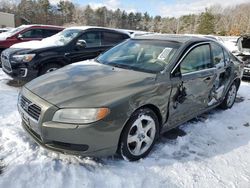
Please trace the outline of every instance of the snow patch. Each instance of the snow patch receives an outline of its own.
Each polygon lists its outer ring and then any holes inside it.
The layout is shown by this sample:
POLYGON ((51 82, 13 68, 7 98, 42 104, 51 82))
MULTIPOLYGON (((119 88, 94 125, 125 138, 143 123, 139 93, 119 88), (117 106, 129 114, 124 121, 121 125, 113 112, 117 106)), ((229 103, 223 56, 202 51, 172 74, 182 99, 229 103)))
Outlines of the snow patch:
POLYGON ((180 129, 187 134, 175 139, 169 139, 166 135, 157 143, 148 157, 137 162, 129 162, 115 158, 107 158, 97 159, 72 156, 54 153, 46 150, 36 144, 21 127, 21 120, 17 111, 16 104, 19 88, 14 88, 6 85, 9 78, 0 70, 0 142, 0 187, 67 187, 168 187, 200 187, 204 188, 217 187, 249 187, 250 177, 250 127, 245 125, 250 123, 250 84, 242 82, 238 96, 245 100, 235 104, 232 109, 224 111, 216 109, 182 125, 180 129))

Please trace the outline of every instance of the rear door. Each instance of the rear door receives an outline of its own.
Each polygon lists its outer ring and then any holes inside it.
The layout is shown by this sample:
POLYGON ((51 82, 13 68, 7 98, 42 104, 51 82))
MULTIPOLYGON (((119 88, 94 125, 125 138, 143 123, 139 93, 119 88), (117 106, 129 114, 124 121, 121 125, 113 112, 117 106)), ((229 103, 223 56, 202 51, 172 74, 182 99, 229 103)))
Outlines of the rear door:
POLYGON ((204 43, 197 45, 193 46, 184 56, 179 63, 172 72, 172 88, 171 99, 169 109, 169 122, 170 126, 175 126, 175 125, 193 117, 198 113, 208 107, 209 99, 215 78, 216 70, 213 65, 209 43, 204 43))
POLYGON ((101 42, 103 49, 102 49, 103 51, 108 49, 120 43, 126 39, 127 39, 130 37, 124 34, 115 32, 107 31, 102 31, 101 36, 101 42))
POLYGON ((54 35, 58 33, 59 31, 60 33, 60 30, 50 29, 43 29, 43 38, 46 38, 54 35))

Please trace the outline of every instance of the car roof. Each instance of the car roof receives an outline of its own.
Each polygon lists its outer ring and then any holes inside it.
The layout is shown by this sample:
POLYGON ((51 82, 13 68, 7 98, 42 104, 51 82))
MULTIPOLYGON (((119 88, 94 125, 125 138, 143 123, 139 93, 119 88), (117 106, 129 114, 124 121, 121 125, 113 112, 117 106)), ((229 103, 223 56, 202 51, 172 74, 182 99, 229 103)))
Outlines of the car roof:
POLYGON ((213 41, 215 41, 204 37, 192 36, 187 35, 171 34, 149 34, 147 35, 135 36, 134 39, 154 40, 158 40, 174 42, 183 44, 185 43, 192 42, 213 41))
POLYGON ((37 24, 33 24, 31 25, 22 25, 20 26, 25 28, 34 27, 40 27, 51 28, 60 29, 64 29, 64 27, 62 26, 48 25, 37 24))
POLYGON ((83 30, 94 29, 98 29, 110 31, 114 31, 125 34, 130 35, 130 33, 126 31, 121 29, 109 28, 105 27, 93 26, 73 26, 75 27, 70 27, 66 28, 67 30, 70 29, 76 29, 81 30, 85 31, 83 30))

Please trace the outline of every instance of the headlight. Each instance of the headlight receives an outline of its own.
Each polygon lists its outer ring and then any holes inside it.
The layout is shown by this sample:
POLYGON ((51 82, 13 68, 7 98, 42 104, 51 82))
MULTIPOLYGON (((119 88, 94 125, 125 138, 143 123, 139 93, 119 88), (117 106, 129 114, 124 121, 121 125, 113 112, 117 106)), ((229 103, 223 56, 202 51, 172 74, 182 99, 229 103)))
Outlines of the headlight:
POLYGON ((16 55, 12 56, 13 59, 19 62, 21 61, 24 62, 29 62, 34 58, 36 54, 26 54, 22 55, 16 55))
POLYGON ((56 112, 53 117, 53 119, 52 121, 64 123, 73 123, 82 124, 91 123, 102 119, 107 116, 110 112, 111 111, 107 108, 87 108, 83 109, 61 109, 57 111, 56 112))

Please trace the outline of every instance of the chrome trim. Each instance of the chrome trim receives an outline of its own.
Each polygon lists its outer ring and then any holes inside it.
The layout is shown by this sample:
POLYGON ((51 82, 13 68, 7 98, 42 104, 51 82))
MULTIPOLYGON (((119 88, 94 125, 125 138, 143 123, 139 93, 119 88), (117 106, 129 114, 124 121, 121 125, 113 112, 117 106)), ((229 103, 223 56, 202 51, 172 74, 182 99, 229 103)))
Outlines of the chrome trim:
MULTIPOLYGON (((18 103, 18 107, 19 111, 21 111, 23 113, 30 119, 34 122, 38 124, 38 123, 40 119, 40 116, 38 120, 35 119, 28 114, 21 106, 19 102, 18 103)), ((32 102, 32 104, 33 104, 33 103, 32 102)))
POLYGON ((182 57, 176 64, 172 70, 171 73, 172 75, 173 73, 179 65, 191 50, 192 50, 196 47, 202 45, 208 44, 209 46, 210 42, 201 42, 199 43, 198 43, 189 48, 182 57))
POLYGON ((195 74, 209 71, 210 70, 216 70, 216 68, 214 67, 210 67, 212 68, 208 68, 200 70, 187 73, 182 74, 182 76, 195 74))
POLYGON ((23 76, 20 77, 26 77, 28 72, 28 69, 26 68, 22 68, 20 69, 25 71, 25 72, 23 76))
POLYGON ((22 110, 20 111, 24 112, 27 117, 31 119, 35 122, 38 123, 40 120, 42 111, 42 107, 33 102, 29 99, 28 100, 25 96, 24 97, 21 93, 19 97, 18 95, 18 107, 22 110), (34 117, 33 117, 26 111, 24 110, 28 110, 30 106, 33 106, 31 105, 35 105, 41 109, 40 115, 39 116, 37 121, 34 117), (23 98, 23 97, 27 99, 27 100, 31 102, 29 103, 27 103, 25 107, 22 107, 21 105, 21 101, 23 98))
POLYGON ((248 67, 244 67, 244 70, 250 70, 250 68, 248 67))

